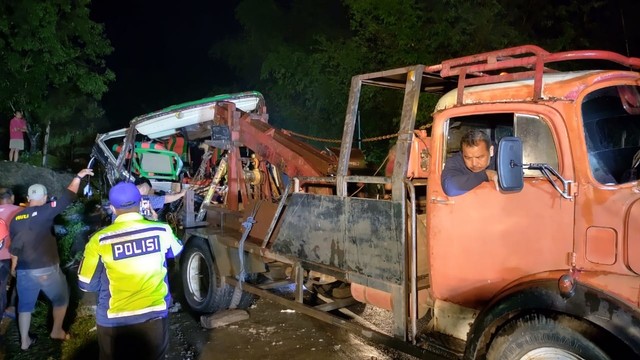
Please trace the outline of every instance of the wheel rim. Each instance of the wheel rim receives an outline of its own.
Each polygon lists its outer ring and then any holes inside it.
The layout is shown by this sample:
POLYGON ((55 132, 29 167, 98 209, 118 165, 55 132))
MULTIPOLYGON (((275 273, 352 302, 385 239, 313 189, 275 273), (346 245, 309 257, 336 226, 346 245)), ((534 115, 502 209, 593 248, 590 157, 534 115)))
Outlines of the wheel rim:
POLYGON ((548 359, 571 360, 584 360, 583 358, 577 355, 572 352, 562 349, 553 347, 541 347, 528 352, 523 356, 522 355, 521 360, 539 360, 548 359))
POLYGON ((207 296, 209 289, 209 284, 210 280, 209 271, 205 258, 201 253, 194 253, 189 259, 187 266, 187 271, 188 288, 194 299, 198 302, 203 302, 207 296))

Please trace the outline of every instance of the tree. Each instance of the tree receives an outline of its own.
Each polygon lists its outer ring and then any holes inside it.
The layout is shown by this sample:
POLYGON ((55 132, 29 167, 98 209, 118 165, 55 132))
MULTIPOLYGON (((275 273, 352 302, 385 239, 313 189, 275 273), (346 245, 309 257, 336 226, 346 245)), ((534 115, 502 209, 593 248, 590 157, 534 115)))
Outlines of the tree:
MULTIPOLYGON (((383 1, 375 0, 343 0, 323 1, 321 7, 316 1, 244 0, 239 3, 236 15, 243 29, 239 36, 222 44, 212 52, 227 60, 245 84, 263 91, 271 111, 271 120, 277 125, 319 136, 340 137, 351 77, 356 74, 415 64, 432 65, 446 59, 524 44, 539 44, 551 51, 597 46, 604 48, 611 45, 610 34, 598 24, 620 23, 620 15, 631 9, 640 7, 629 0, 616 3, 593 0, 536 1, 530 0, 440 0, 428 1, 406 0, 383 1)), ((360 110, 365 137, 386 134, 395 130, 400 102, 398 97, 383 91, 372 93, 362 91, 360 110)), ((419 109, 418 125, 429 123, 433 106, 419 109)), ((638 38, 637 33, 628 28, 631 40, 638 38)))
POLYGON ((322 96, 338 88, 341 94, 346 94, 343 86, 349 82, 348 78, 335 79, 331 73, 322 69, 323 62, 309 58, 309 54, 324 50, 318 48, 349 36, 348 20, 345 9, 339 0, 324 1, 320 7, 316 1, 308 0, 286 2, 269 0, 245 0, 240 2, 236 10, 237 17, 244 31, 238 36, 220 43, 212 50, 212 54, 227 61, 235 71, 243 90, 247 87, 259 90, 264 93, 271 113, 278 115, 271 120, 279 126, 299 131, 303 129, 318 128, 318 124, 326 119, 344 117, 344 108, 331 108, 336 95, 322 96), (323 103, 320 99, 326 99, 328 103, 323 103))
MULTIPOLYGON (((474 49, 487 50, 489 45, 502 46, 516 38, 508 25, 503 25, 503 9, 493 0, 481 0, 475 4, 485 11, 479 11, 462 0, 422 2, 411 0, 384 1, 368 0, 325 1, 322 6, 311 0, 286 2, 279 1, 243 0, 237 8, 237 17, 244 30, 238 38, 221 44, 213 53, 227 58, 247 84, 257 87, 264 92, 276 123, 293 129, 302 129, 315 135, 338 136, 341 131, 351 76, 355 74, 420 63, 429 64, 474 49)), ((398 99, 381 99, 377 96, 364 94, 362 113, 367 113, 367 103, 388 102, 393 111, 372 113, 363 121, 378 124, 373 133, 391 131, 395 122, 391 114, 396 112, 398 99)))
MULTIPOLYGON (((48 122, 52 124, 52 139, 67 133, 69 129, 89 129, 91 124, 99 119, 103 112, 97 102, 107 90, 108 83, 116 78, 106 66, 104 58, 113 50, 105 36, 103 26, 89 19, 89 0, 58 0, 50 1, 28 0, 5 0, 0 5, 0 61, 4 66, 0 68, 0 108, 4 114, 12 113, 14 109, 24 109, 27 115, 31 130, 30 135, 35 141, 48 122)), ((32 148, 38 143, 32 143, 32 148)))

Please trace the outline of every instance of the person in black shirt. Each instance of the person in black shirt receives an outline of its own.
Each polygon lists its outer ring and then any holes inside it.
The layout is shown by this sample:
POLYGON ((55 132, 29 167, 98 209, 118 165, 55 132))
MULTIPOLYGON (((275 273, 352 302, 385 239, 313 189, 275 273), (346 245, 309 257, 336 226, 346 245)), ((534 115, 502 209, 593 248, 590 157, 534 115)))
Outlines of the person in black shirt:
POLYGON ((35 341, 29 334, 31 314, 34 310, 40 290, 49 298, 53 306, 53 327, 49 337, 64 341, 70 336, 63 330, 62 326, 68 303, 69 293, 65 277, 60 269, 58 252, 56 240, 51 230, 55 216, 63 212, 75 198, 82 178, 93 173, 91 169, 83 169, 77 174, 57 201, 47 202, 47 189, 41 184, 31 185, 28 190, 28 207, 16 214, 10 224, 10 236, 12 240, 10 245, 11 263, 11 270, 17 281, 18 303, 18 323, 21 339, 21 350, 27 350, 35 341))

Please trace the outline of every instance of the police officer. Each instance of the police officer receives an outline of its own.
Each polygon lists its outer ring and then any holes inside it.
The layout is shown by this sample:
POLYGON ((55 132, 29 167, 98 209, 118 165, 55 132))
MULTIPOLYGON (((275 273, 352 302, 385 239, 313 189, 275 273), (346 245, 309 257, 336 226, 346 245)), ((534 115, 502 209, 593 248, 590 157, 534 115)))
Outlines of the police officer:
POLYGON ((121 182, 110 189, 109 196, 111 209, 117 216, 114 223, 95 233, 90 239, 85 248, 83 260, 78 271, 79 288, 85 291, 98 292, 96 319, 100 359, 164 359, 168 344, 168 306, 170 299, 166 262, 166 258, 172 258, 182 250, 182 246, 167 224, 146 220, 139 212, 141 194, 133 183, 121 182))

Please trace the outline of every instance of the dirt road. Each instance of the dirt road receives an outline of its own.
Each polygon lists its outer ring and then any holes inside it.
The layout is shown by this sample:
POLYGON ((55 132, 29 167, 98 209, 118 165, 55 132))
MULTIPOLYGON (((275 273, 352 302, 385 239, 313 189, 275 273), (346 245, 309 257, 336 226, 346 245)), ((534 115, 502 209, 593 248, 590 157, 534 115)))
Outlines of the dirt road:
MULTIPOLYGON (((343 329, 287 308, 279 304, 266 299, 260 299, 248 309, 249 319, 211 330, 201 327, 199 319, 186 309, 170 314, 170 345, 166 360, 204 360, 213 359, 236 360, 282 360, 333 360, 384 360, 389 359, 410 360, 415 358, 380 345, 374 345, 343 329)), ((94 314, 95 293, 83 293, 78 306, 69 311, 67 324, 72 339, 63 343, 48 338, 50 327, 49 307, 44 302, 39 305, 33 319, 41 319, 32 323, 31 333, 39 337, 38 343, 26 352, 20 351, 17 325, 14 320, 5 318, 0 325, 0 359, 56 359, 71 360, 97 359, 98 351, 94 314)), ((391 319, 387 311, 367 306, 361 315, 379 328, 385 328, 391 319)), ((178 298, 181 290, 179 281, 172 287, 178 298)))
MULTIPOLYGON (((342 329, 289 309, 265 299, 261 299, 248 310, 251 318, 212 330, 203 329, 199 324, 199 320, 184 310, 170 314, 170 346, 166 359, 171 360, 206 360, 213 359, 236 360, 283 360, 328 360, 336 359, 355 360, 377 360, 390 359, 409 360, 414 358, 379 345, 373 345, 342 329)), ((97 359, 98 353, 94 317, 86 314, 77 316, 69 328, 73 340, 63 343, 50 340, 47 335, 51 325, 46 323, 34 323, 31 332, 39 337, 38 343, 26 352, 20 351, 16 321, 4 319, 0 327, 0 359, 62 359, 66 360, 97 359)), ((380 317, 376 309, 366 310, 368 317, 380 317)), ((46 307, 40 306, 41 310, 46 311, 46 307)))
POLYGON ((168 359, 213 359, 246 360, 293 359, 318 360, 343 359, 349 360, 396 359, 410 360, 414 358, 380 346, 374 346, 360 338, 341 329, 284 307, 268 300, 261 299, 249 309, 250 319, 212 330, 202 329, 197 320, 184 311, 172 314, 171 323, 171 350, 168 359))

